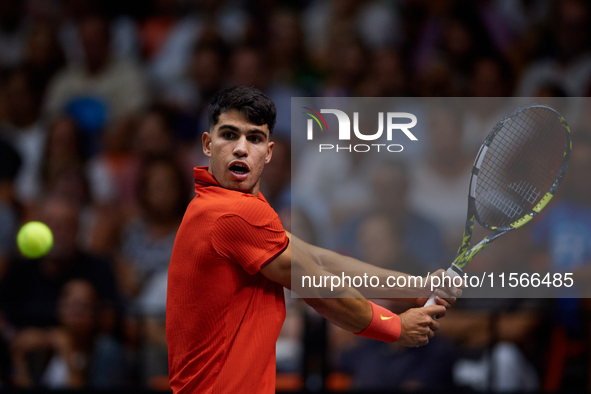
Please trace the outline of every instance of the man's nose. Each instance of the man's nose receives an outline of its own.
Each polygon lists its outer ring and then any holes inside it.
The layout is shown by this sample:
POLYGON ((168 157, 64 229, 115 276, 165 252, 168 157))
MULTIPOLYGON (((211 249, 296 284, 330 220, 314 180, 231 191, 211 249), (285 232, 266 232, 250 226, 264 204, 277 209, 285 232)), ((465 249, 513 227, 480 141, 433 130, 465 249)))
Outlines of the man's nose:
POLYGON ((247 141, 246 136, 241 136, 236 142, 233 153, 238 156, 240 157, 247 156, 248 154, 247 145, 247 141))

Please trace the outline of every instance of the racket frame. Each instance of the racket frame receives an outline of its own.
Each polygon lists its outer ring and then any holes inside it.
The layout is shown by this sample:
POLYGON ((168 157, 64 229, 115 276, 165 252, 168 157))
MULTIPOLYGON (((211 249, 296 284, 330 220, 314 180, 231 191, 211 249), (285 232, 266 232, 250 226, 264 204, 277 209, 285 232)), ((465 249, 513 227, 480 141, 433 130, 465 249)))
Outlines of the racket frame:
POLYGON ((474 256, 494 240, 503 235, 526 224, 547 205, 554 195, 566 172, 570 158, 572 147, 571 131, 564 117, 552 108, 546 105, 535 103, 521 106, 500 121, 487 136, 477 155, 471 172, 468 201, 468 212, 462 242, 453 261, 449 270, 461 275, 464 269, 474 256), (481 220, 476 207, 475 191, 480 167, 491 144, 499 132, 508 121, 519 113, 527 109, 536 107, 551 110, 557 117, 563 128, 565 136, 565 142, 563 160, 555 181, 541 200, 528 212, 507 226, 501 227, 490 226, 481 220), (470 247, 473 233, 475 220, 483 227, 494 232, 483 238, 477 245, 470 247))

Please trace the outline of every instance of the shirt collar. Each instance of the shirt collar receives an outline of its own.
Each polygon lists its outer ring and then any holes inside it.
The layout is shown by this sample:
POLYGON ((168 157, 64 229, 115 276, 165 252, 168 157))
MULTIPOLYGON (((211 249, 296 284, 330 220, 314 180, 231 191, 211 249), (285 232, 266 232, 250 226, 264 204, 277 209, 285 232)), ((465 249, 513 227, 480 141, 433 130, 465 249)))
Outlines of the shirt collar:
MULTIPOLYGON (((213 186, 222 187, 208 170, 208 166, 199 166, 193 168, 194 174, 196 192, 199 187, 204 187, 213 186)), ((251 194, 245 193, 241 193, 247 196, 257 197, 258 198, 265 202, 267 202, 266 198, 263 195, 259 189, 258 197, 251 194)))
POLYGON ((220 186, 219 184, 213 176, 208 170, 208 166, 197 166, 199 167, 194 167, 193 172, 194 170, 195 185, 196 187, 201 186, 220 186))

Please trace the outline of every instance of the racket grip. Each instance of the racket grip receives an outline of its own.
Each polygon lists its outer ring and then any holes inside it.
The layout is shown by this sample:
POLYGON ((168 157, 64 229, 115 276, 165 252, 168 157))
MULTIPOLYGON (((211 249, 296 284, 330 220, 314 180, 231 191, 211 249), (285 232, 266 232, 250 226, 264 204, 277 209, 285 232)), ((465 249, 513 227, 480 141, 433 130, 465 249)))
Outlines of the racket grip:
MULTIPOLYGON (((433 293, 427 301, 424 306, 436 305, 435 298, 435 294, 433 293)), ((456 277, 460 275, 450 267, 451 268, 448 268, 446 272, 450 275, 454 277, 456 277)))
POLYGON ((436 305, 434 304, 436 304, 435 299, 435 294, 432 294, 425 304, 424 306, 436 305))

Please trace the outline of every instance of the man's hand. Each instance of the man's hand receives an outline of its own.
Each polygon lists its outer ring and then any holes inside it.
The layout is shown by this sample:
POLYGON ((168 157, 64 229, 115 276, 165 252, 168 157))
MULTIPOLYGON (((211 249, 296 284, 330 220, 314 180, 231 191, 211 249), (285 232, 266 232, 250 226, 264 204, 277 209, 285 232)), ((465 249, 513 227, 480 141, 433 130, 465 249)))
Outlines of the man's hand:
MULTIPOLYGON (((416 303, 419 305, 425 305, 431 294, 432 282, 432 277, 438 277, 440 280, 442 277, 449 277, 451 281, 450 283, 447 278, 443 281, 438 280, 435 284, 440 283, 440 286, 435 286, 436 290, 434 292, 436 296, 435 300, 437 304, 445 306, 446 308, 450 308, 451 304, 455 303, 457 297, 462 296, 462 288, 466 288, 462 279, 462 285, 460 288, 447 286, 448 284, 453 283, 453 279, 454 277, 447 273, 445 269, 440 269, 425 278, 425 286, 423 289, 423 297, 416 298, 416 303)), ((459 281, 456 278, 456 283, 459 281)))
POLYGON ((403 346, 414 347, 426 345, 433 336, 435 331, 439 330, 439 324, 432 316, 442 317, 445 315, 446 307, 442 305, 432 305, 430 306, 410 309, 399 315, 402 327, 400 338, 396 342, 403 346))

